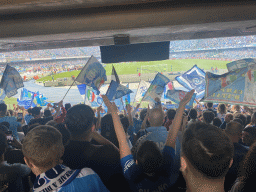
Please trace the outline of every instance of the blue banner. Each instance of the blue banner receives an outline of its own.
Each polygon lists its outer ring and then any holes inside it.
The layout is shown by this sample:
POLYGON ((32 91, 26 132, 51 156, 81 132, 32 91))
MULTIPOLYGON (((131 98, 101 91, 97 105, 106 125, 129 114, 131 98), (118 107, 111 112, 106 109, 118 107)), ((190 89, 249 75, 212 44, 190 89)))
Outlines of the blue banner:
POLYGON ((81 95, 85 95, 86 87, 86 85, 84 84, 80 84, 82 85, 77 85, 79 91, 81 95))
POLYGON ((116 91, 119 85, 117 82, 112 80, 106 93, 106 95, 110 101, 112 101, 116 93, 116 91))
MULTIPOLYGON (((113 99, 118 99, 130 94, 131 93, 133 93, 133 91, 128 88, 126 87, 128 86, 124 86, 120 84, 119 84, 116 90, 116 92, 114 96, 113 95, 113 99)), ((128 98, 129 97, 125 98, 128 99, 128 98)))
POLYGON ((0 84, 0 88, 4 89, 6 95, 9 99, 12 96, 17 94, 18 93, 17 90, 22 87, 24 87, 23 80, 19 73, 15 68, 11 67, 7 64, 7 65, 3 74, 2 79, 0 84))
POLYGON ((101 84, 102 86, 107 79, 106 72, 106 71, 102 65, 95 57, 91 56, 91 57, 81 71, 76 79, 76 81, 91 87, 95 90, 96 90, 97 96, 100 92, 99 90, 101 86, 101 84))
MULTIPOLYGON (((179 104, 180 102, 185 96, 187 92, 179 90, 168 90, 166 94, 166 98, 167 98, 176 103, 179 104)), ((193 95, 190 101, 185 107, 187 108, 191 108, 193 107, 193 103, 196 96, 196 94, 193 94, 193 95)))
POLYGON ((206 85, 205 96, 203 100, 205 102, 226 103, 244 105, 252 106, 256 106, 256 64, 250 66, 231 71, 222 75, 217 75, 210 73, 206 73, 206 85))
POLYGON ((236 70, 237 69, 247 67, 251 65, 252 65, 256 64, 256 59, 250 58, 246 58, 244 59, 238 60, 228 63, 227 66, 228 71, 236 70))
POLYGON ((179 83, 183 86, 190 91, 190 90, 194 89, 196 94, 197 94, 196 98, 199 99, 200 99, 204 96, 205 88, 205 72, 196 65, 194 65, 191 69, 187 71, 183 74, 180 76, 175 77, 175 78, 178 82, 179 83))
POLYGON ((157 98, 161 99, 166 85, 167 85, 168 82, 170 82, 170 79, 160 73, 157 73, 157 74, 149 87, 142 100, 143 101, 149 101, 153 106, 155 103, 155 98, 157 98))

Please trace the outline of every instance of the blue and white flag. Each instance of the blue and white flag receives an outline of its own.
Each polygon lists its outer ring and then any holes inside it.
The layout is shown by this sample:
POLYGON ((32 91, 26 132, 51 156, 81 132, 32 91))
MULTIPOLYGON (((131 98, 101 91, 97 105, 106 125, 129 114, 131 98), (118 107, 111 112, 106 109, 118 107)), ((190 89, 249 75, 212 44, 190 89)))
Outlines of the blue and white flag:
POLYGON ((228 63, 227 66, 228 71, 230 71, 245 67, 247 67, 247 66, 256 64, 256 59, 250 58, 246 58, 244 59, 238 60, 228 63))
POLYGON ((206 86, 205 95, 203 100, 204 102, 223 103, 236 104, 241 105, 256 106, 256 64, 250 65, 246 67, 231 71, 227 73, 221 75, 217 75, 207 72, 206 75, 206 86))
POLYGON ((106 95, 110 101, 113 100, 118 99, 124 96, 133 92, 133 91, 127 88, 127 87, 117 83, 117 82, 112 80, 108 89, 106 95))
POLYGON ((134 100, 135 103, 140 103, 142 99, 145 95, 150 85, 151 84, 143 80, 141 80, 138 86, 138 87, 134 100))
POLYGON ((196 94, 197 94, 196 98, 199 99, 200 99, 204 96, 205 88, 205 72, 196 65, 194 65, 191 69, 187 71, 183 74, 180 76, 175 77, 176 81, 182 85, 183 86, 190 91, 190 90, 194 89, 196 94))
POLYGON ((84 84, 80 84, 82 85, 77 85, 77 87, 79 91, 79 92, 81 95, 85 95, 86 89, 86 85, 84 84))
POLYGON ((36 95, 37 97, 37 93, 30 91, 25 88, 23 88, 21 92, 21 94, 20 99, 17 99, 18 104, 19 106, 23 106, 26 109, 30 108, 34 104, 33 102, 36 95))
POLYGON ((12 96, 17 94, 18 93, 17 90, 22 87, 24 87, 23 80, 19 73, 15 68, 11 67, 7 64, 7 65, 3 74, 2 79, 0 84, 0 88, 4 89, 6 95, 9 99, 12 96))
POLYGON ((100 90, 101 84, 102 86, 107 79, 106 72, 106 71, 102 65, 95 57, 91 56, 87 63, 86 64, 81 71, 76 79, 76 81, 91 87, 95 90, 98 95, 100 93, 99 88, 100 90))
POLYGON ((0 89, 0 102, 1 104, 6 96, 5 91, 2 89, 0 89))
MULTIPOLYGON (((185 96, 187 92, 179 90, 168 90, 166 94, 166 98, 167 98, 176 103, 179 104, 180 102, 185 96)), ((185 107, 187 108, 191 108, 193 107, 193 103, 196 96, 196 94, 194 93, 190 101, 185 107)))
POLYGON ((160 73, 157 73, 157 74, 149 87, 142 100, 143 101, 149 101, 151 105, 154 105, 156 103, 155 98, 157 98, 161 99, 163 93, 166 85, 167 85, 168 82, 170 82, 170 79, 160 73))
POLYGON ((110 84, 106 93, 106 95, 110 101, 112 101, 115 95, 117 89, 119 85, 117 82, 112 80, 110 84))

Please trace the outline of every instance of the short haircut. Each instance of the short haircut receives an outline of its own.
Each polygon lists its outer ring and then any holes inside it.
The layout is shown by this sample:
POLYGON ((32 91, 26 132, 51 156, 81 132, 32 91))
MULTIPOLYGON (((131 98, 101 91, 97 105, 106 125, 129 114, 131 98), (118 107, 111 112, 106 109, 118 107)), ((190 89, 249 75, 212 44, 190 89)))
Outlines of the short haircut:
POLYGON ((43 125, 41 125, 28 132, 23 141, 22 151, 25 157, 30 158, 34 165, 38 167, 45 168, 49 168, 53 165, 60 162, 59 161, 64 151, 64 147, 62 141, 62 136, 60 132, 55 128, 51 126, 43 125))
POLYGON ((176 110, 174 109, 169 109, 167 112, 167 116, 169 120, 173 120, 176 114, 176 110))
POLYGON ((72 135, 79 135, 89 131, 91 131, 91 129, 93 125, 94 116, 95 116, 93 111, 91 107, 87 105, 82 104, 78 104, 70 108, 67 112, 65 122, 67 127, 71 134, 72 135))
POLYGON ((204 111, 203 113, 203 117, 206 123, 211 123, 213 120, 215 116, 213 112, 209 111, 204 111))
POLYGON ((246 124, 246 116, 240 113, 236 113, 234 116, 234 118, 238 118, 242 120, 243 124, 244 127, 246 124))
POLYGON ((248 132, 252 137, 254 139, 256 139, 256 128, 252 126, 249 126, 243 129, 244 132, 248 132))
POLYGON ((51 111, 49 110, 44 110, 44 115, 45 117, 49 117, 52 116, 51 111))
POLYGON ((1 115, 5 115, 7 111, 7 105, 4 103, 0 103, 0 113, 1 115))
POLYGON ((2 131, 0 131, 0 156, 2 156, 5 152, 6 149, 8 145, 7 143, 7 139, 5 133, 2 131))
POLYGON ((153 108, 155 109, 151 109, 149 115, 149 122, 151 127, 156 126, 161 126, 163 124, 164 118, 164 113, 162 109, 163 108, 153 108))
POLYGON ((190 108, 189 114, 188 114, 190 118, 195 120, 197 117, 197 110, 192 108, 191 110, 190 108))
POLYGON ((140 113, 140 120, 143 121, 146 115, 147 111, 147 109, 142 109, 140 113))
POLYGON ((154 173, 162 166, 163 162, 163 157, 161 152, 155 142, 146 140, 147 141, 145 141, 141 143, 143 144, 139 145, 136 157, 137 157, 138 165, 139 166, 141 167, 143 172, 146 173, 154 173))
POLYGON ((229 134, 233 136, 238 135, 240 135, 242 133, 243 127, 241 124, 235 121, 233 121, 229 122, 226 126, 225 131, 229 134))
POLYGON ((243 121, 242 120, 238 118, 235 118, 231 121, 237 122, 243 126, 243 121))
POLYGON ((213 125, 219 127, 221 126, 222 122, 220 118, 216 117, 213 119, 213 125))
POLYGON ((67 111, 71 108, 71 104, 70 103, 66 103, 65 106, 66 111, 67 111))
POLYGON ((42 108, 40 107, 35 107, 33 108, 32 109, 32 115, 35 116, 41 115, 40 114, 40 112, 42 108))
POLYGON ((30 108, 27 110, 29 114, 32 114, 32 109, 30 108))
POLYGON ((219 104, 218 107, 217 112, 218 110, 218 113, 222 114, 226 114, 227 110, 226 112, 226 105, 224 104, 219 104))
POLYGON ((182 146, 181 154, 190 162, 194 169, 195 169, 205 177, 209 179, 220 179, 224 178, 229 169, 230 162, 233 157, 234 151, 233 143, 228 136, 223 130, 216 127, 212 125, 200 122, 195 122, 197 123, 190 124, 183 135, 182 146))
POLYGON ((208 108, 209 108, 213 107, 213 103, 209 102, 206 104, 208 108))

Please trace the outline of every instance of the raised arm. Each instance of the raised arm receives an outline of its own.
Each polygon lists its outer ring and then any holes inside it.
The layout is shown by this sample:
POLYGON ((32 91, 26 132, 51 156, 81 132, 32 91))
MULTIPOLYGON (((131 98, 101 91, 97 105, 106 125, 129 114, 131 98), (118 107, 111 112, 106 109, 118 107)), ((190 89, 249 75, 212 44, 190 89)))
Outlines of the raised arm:
POLYGON ((116 134, 119 144, 120 157, 122 160, 122 158, 127 156, 131 154, 131 150, 130 149, 127 141, 125 132, 121 123, 120 119, 118 115, 118 110, 115 104, 110 102, 106 95, 103 95, 102 97, 105 104, 108 108, 108 112, 109 110, 112 116, 113 121, 116 134))
POLYGON ((133 119, 132 114, 131 110, 132 112, 132 108, 130 104, 126 105, 127 112, 128 114, 129 126, 133 126, 133 119))
POLYGON ((183 113, 185 109, 186 104, 191 100, 193 93, 194 95, 194 90, 192 90, 186 94, 184 98, 180 101, 179 106, 176 112, 176 114, 170 129, 168 133, 167 139, 165 145, 170 147, 175 148, 175 143, 177 135, 181 126, 181 125, 183 118, 183 113))

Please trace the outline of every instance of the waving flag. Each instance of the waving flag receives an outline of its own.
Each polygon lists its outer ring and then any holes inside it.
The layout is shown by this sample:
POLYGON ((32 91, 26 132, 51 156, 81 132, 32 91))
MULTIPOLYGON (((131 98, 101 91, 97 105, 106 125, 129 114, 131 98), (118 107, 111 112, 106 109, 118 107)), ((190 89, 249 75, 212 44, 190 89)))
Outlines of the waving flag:
POLYGON ((11 67, 7 64, 7 65, 3 74, 2 79, 0 84, 0 88, 4 89, 6 95, 9 99, 12 96, 17 94, 18 93, 17 90, 22 87, 24 87, 23 80, 19 73, 15 68, 11 67))
POLYGON ((256 59, 248 58, 244 58, 246 59, 243 59, 231 62, 227 64, 227 68, 229 72, 230 71, 245 67, 247 67, 247 66, 256 64, 256 59))
POLYGON ((17 99, 18 104, 19 106, 23 106, 26 109, 31 108, 34 103, 33 104, 34 99, 37 95, 37 93, 30 91, 25 88, 23 88, 21 92, 21 94, 20 99, 17 99))
POLYGON ((205 72, 196 65, 194 65, 191 69, 187 71, 183 74, 180 76, 175 77, 176 81, 177 81, 183 86, 190 91, 190 90, 194 89, 196 94, 197 94, 197 99, 201 99, 204 95, 205 89, 205 72))
MULTIPOLYGON (((187 92, 179 90, 168 90, 166 94, 166 98, 167 98, 176 103, 179 104, 179 103, 185 96, 187 92)), ((194 93, 190 101, 186 106, 186 108, 191 108, 193 107, 193 103, 196 96, 196 94, 194 93)))
POLYGON ((234 104, 256 106, 256 64, 245 67, 231 71, 222 75, 217 75, 210 73, 206 73, 206 85, 205 96, 203 100, 205 102, 227 103, 234 104))
POLYGON ((116 81, 119 85, 120 83, 120 81, 115 69, 113 65, 112 68, 111 80, 116 81))
POLYGON ((112 80, 108 89, 106 95, 110 101, 113 100, 118 99, 133 92, 133 91, 127 88, 127 87, 117 83, 117 82, 112 80))
POLYGON ((149 88, 150 85, 151 84, 143 80, 141 80, 138 87, 134 100, 134 102, 139 103, 140 103, 142 99, 146 93, 148 88, 149 88))
POLYGON ((163 93, 166 85, 167 85, 168 82, 170 82, 170 79, 160 73, 158 73, 155 77, 147 91, 144 96, 142 100, 143 101, 148 101, 152 104, 154 105, 156 102, 155 103, 155 99, 157 96, 160 100, 161 98, 163 93))
POLYGON ((49 102, 45 101, 49 98, 44 97, 43 94, 39 94, 39 92, 37 92, 37 95, 35 97, 36 100, 38 105, 42 106, 46 106, 49 102))
POLYGON ((95 90, 98 95, 100 92, 99 90, 100 88, 104 83, 107 79, 106 72, 103 66, 102 65, 95 57, 91 56, 91 57, 81 71, 76 79, 76 81, 91 87, 95 90))

